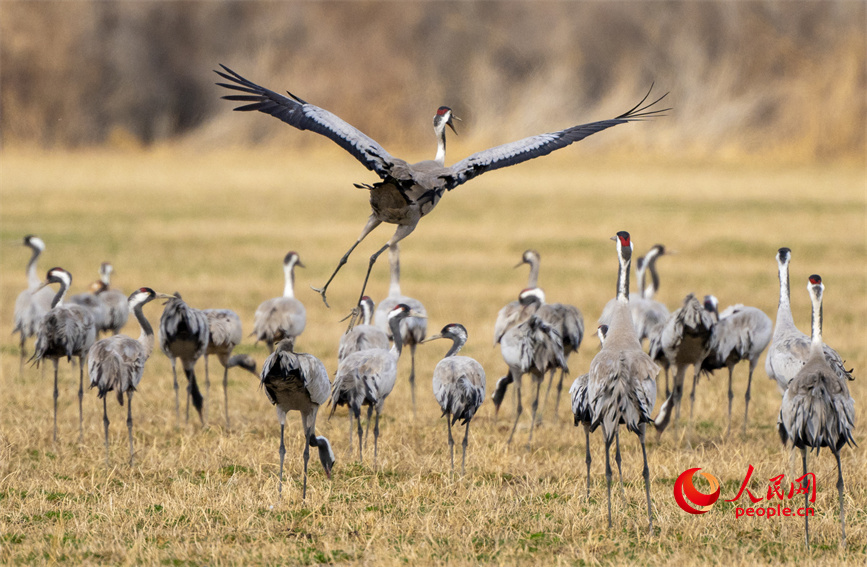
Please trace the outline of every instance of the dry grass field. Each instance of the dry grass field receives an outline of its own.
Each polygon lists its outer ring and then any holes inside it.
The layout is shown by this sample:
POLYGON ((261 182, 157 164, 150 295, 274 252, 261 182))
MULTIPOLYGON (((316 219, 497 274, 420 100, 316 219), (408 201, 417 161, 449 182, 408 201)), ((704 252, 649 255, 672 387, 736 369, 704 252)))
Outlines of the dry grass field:
MULTIPOLYGON (((687 468, 700 467, 721 479, 723 499, 734 497, 750 463, 756 468, 750 488, 763 495, 770 477, 800 470, 782 447, 774 430, 781 397, 760 364, 754 382, 748 434, 740 438, 746 367, 736 369, 733 435, 725 439, 725 373, 699 383, 691 450, 671 434, 648 442, 655 531, 648 537, 639 444, 633 435, 623 435, 625 499, 613 488, 614 528, 607 528, 602 436, 594 433, 591 499, 586 501, 583 430, 572 426, 567 402, 546 409, 530 450, 525 447, 529 418, 522 419, 513 446, 505 445, 514 412, 508 397, 497 422, 487 399, 472 423, 466 476, 450 478, 445 425, 430 391, 430 372, 449 346, 441 340, 418 348, 419 417, 412 419, 406 358, 396 388, 385 404, 378 470, 347 455, 346 414, 321 412, 317 430, 332 440, 338 459, 330 482, 313 456, 306 501, 301 501, 301 427, 294 414, 287 423, 286 481, 282 502, 277 502, 278 422, 255 378, 238 369, 229 374, 231 430, 224 429, 221 379, 212 375, 209 424, 175 422, 169 360, 156 350, 134 399, 136 466, 127 465, 125 411, 110 399, 111 467, 105 465, 100 403, 92 390, 85 393, 85 443, 78 445, 75 374, 70 365, 61 364, 58 443, 51 443, 51 377, 30 366, 19 376, 17 337, 11 336, 14 297, 25 287, 23 235, 38 234, 47 244, 39 272, 60 265, 72 272, 74 293, 96 278, 100 261, 113 261, 116 285, 126 292, 144 285, 165 293, 180 291, 191 306, 234 308, 250 332, 255 306, 283 290, 281 259, 295 249, 308 267, 297 272, 298 296, 307 306, 308 324, 297 348, 317 355, 333 374, 343 317, 354 304, 369 256, 392 232, 381 226, 357 251, 329 289, 330 311, 308 286, 322 284, 367 218, 366 194, 350 184, 374 179, 341 151, 292 155, 271 150, 200 155, 186 148, 124 154, 97 151, 65 154, 5 152, 2 156, 0 370, 0 563, 207 565, 263 564, 468 565, 759 564, 864 565, 867 560, 867 387, 867 297, 864 169, 859 165, 802 166, 685 164, 591 158, 577 146, 554 156, 481 177, 451 193, 402 245, 402 290, 426 304, 431 333, 452 321, 466 325, 471 340, 463 353, 478 359, 486 369, 489 393, 506 368, 491 340, 497 310, 515 298, 526 282, 526 268, 512 269, 527 247, 542 253, 541 285, 550 301, 571 302, 582 310, 590 335, 571 363, 573 377, 586 371, 598 345, 591 333, 604 303, 614 295, 617 264, 611 236, 620 229, 631 231, 638 255, 658 241, 679 252, 660 261, 661 299, 673 310, 688 292, 717 294, 722 306, 745 302, 775 317, 778 287, 774 252, 783 245, 793 249, 791 271, 794 317, 802 331, 810 327, 806 276, 817 272, 825 278, 825 337, 854 368, 858 448, 843 450, 849 548, 840 551, 835 462, 829 452, 809 459, 819 481, 811 549, 805 552, 800 518, 735 518, 734 504, 721 501, 702 517, 683 513, 672 496, 673 481, 687 468)), ((386 256, 375 268, 368 291, 376 301, 388 291, 386 256)), ((261 366, 267 350, 247 337, 237 351, 253 354, 261 366)), ((162 307, 154 302, 144 312, 156 324, 162 307)), ((137 337, 139 328, 131 321, 124 332, 137 337)))

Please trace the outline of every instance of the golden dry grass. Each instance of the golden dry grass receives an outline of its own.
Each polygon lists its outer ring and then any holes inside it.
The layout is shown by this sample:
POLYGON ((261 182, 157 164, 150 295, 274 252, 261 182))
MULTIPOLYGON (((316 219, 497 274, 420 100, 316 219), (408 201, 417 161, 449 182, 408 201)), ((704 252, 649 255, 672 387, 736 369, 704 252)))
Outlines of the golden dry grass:
MULTIPOLYGON (((548 409, 530 452, 525 449, 528 420, 523 420, 513 447, 504 445, 513 413, 507 402, 497 423, 487 400, 472 424, 466 477, 449 478, 445 427, 429 389, 429 376, 448 345, 438 342, 419 348, 419 415, 412 420, 405 370, 384 410, 378 471, 347 456, 346 413, 320 419, 317 430, 331 439, 339 459, 330 483, 313 457, 306 502, 300 501, 300 423, 294 416, 287 425, 287 481, 282 504, 276 501, 279 425, 255 379, 241 370, 230 373, 231 432, 223 429, 220 379, 213 380, 209 427, 175 423, 169 361, 155 351, 134 403, 137 464, 127 467, 124 411, 110 404, 112 469, 104 466, 100 404, 93 391, 85 394, 85 443, 77 444, 74 374, 62 363, 58 444, 51 444, 51 378, 30 367, 19 377, 17 339, 10 335, 14 297, 25 285, 26 250, 16 245, 25 233, 39 234, 48 245, 39 270, 61 264, 75 275, 74 292, 96 277, 99 261, 114 262, 116 285, 127 292, 144 284, 162 292, 181 291, 192 306, 234 308, 249 331, 256 305, 282 291, 281 258, 294 248, 308 267, 296 275, 309 320, 297 346, 320 357, 332 373, 344 315, 356 297, 368 256, 391 232, 381 227, 357 252, 332 285, 329 311, 307 285, 321 285, 367 216, 366 194, 350 184, 372 179, 346 155, 230 152, 207 155, 165 148, 150 153, 4 154, 2 158, 2 363, 0 427, 0 563, 223 564, 677 564, 865 564, 867 491, 864 424, 867 309, 864 170, 842 166, 790 168, 588 160, 579 149, 483 177, 452 193, 403 245, 403 291, 425 302, 432 332, 449 322, 462 322, 471 334, 465 353, 480 360, 487 370, 489 391, 505 367, 490 341, 496 312, 524 286, 526 271, 511 269, 527 247, 542 253, 541 283, 550 300, 577 304, 591 331, 604 303, 613 295, 617 264, 609 237, 622 228, 631 231, 639 254, 659 241, 680 253, 661 261, 661 299, 674 309, 686 292, 715 293, 723 306, 741 301, 775 314, 778 291, 774 255, 780 245, 793 248, 792 289, 796 323, 805 330, 810 322, 805 276, 819 272, 826 283, 825 334, 860 378, 851 384, 858 419, 855 437, 862 447, 843 450, 849 548, 840 552, 834 462, 829 453, 810 460, 818 478, 817 516, 811 524, 814 547, 805 553, 799 519, 735 520, 733 505, 721 502, 705 516, 682 513, 671 496, 674 479, 685 469, 699 465, 722 480, 724 498, 732 498, 750 463, 757 467, 751 487, 761 493, 772 475, 795 472, 773 429, 781 397, 760 366, 754 382, 749 435, 725 440, 725 376, 700 382, 692 450, 670 436, 649 442, 655 533, 647 537, 640 450, 634 436, 624 435, 625 502, 614 488, 614 529, 607 529, 601 440, 593 436, 592 500, 584 500, 584 434, 573 426, 565 402, 556 422, 548 409)), ((574 375, 585 372, 596 348, 591 336, 571 362, 574 375)), ((385 260, 375 270, 368 292, 377 300, 388 290, 385 260)), ((746 368, 736 370, 735 431, 741 426, 746 368)), ((264 361, 266 349, 247 340, 238 350, 264 361)), ((156 322, 161 307, 151 304, 145 313, 156 322)))

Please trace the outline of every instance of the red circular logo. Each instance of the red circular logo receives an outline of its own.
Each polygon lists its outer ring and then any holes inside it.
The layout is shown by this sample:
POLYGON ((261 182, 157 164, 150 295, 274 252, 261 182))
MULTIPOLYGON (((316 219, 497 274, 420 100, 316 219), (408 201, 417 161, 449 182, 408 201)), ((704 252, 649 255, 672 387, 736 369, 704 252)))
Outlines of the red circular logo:
POLYGON ((718 479, 710 473, 702 472, 701 475, 705 477, 709 483, 712 491, 712 494, 705 494, 698 491, 693 484, 693 476, 696 472, 701 470, 700 466, 684 471, 676 480, 674 486, 674 493, 675 499, 679 506, 685 511, 691 514, 702 514, 708 512, 713 506, 720 496, 720 487, 718 479), (693 508, 692 504, 698 506, 693 508))

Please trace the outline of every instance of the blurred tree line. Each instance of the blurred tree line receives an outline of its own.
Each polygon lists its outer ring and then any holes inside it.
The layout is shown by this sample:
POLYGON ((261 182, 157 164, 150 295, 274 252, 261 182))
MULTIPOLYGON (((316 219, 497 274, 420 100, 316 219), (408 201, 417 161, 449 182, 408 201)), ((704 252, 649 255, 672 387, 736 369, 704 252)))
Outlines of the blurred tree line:
MULTIPOLYGON (((288 90, 343 117, 388 146, 421 146, 430 151, 432 110, 444 103, 465 119, 458 129, 480 143, 496 143, 621 113, 638 100, 655 81, 654 93, 671 92, 667 101, 675 109, 663 123, 629 132, 630 149, 696 156, 763 154, 798 160, 857 158, 865 154, 867 3, 860 1, 788 2, 384 2, 176 1, 172 2, 44 1, 0 1, 0 142, 5 147, 69 148, 129 142, 143 146, 171 140, 211 147, 254 142, 299 145, 322 142, 295 132, 269 117, 238 119, 212 72, 222 62, 256 82, 281 92, 288 90)), ((592 143, 603 146, 613 141, 594 137, 592 143)))

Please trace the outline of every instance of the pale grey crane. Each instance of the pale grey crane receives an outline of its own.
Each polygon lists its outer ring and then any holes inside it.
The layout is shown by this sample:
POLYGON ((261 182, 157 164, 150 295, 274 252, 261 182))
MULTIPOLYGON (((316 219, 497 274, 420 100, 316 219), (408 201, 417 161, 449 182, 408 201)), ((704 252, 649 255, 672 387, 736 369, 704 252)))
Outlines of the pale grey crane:
POLYGON ((383 330, 371 324, 374 307, 371 297, 363 296, 358 306, 362 323, 352 327, 341 337, 338 350, 338 361, 343 360, 351 353, 372 348, 383 349, 389 349, 389 338, 383 330))
POLYGON ((587 386, 587 399, 592 419, 590 433, 601 425, 605 442, 606 471, 609 529, 612 525, 611 514, 611 485, 612 475, 609 452, 611 444, 619 434, 619 428, 621 424, 638 436, 642 449, 644 464, 643 471, 648 511, 649 529, 652 533, 652 508, 650 492, 650 479, 645 442, 646 425, 653 422, 651 414, 656 398, 656 377, 660 369, 643 350, 636 334, 629 307, 629 273, 632 251, 632 244, 628 231, 619 231, 614 238, 617 248, 619 264, 617 287, 618 308, 614 312, 600 352, 591 361, 587 386))
MULTIPOLYGON (((815 492, 815 486, 808 486, 806 449, 813 448, 818 453, 821 447, 827 447, 835 454, 838 470, 837 488, 839 495, 841 534, 841 547, 846 547, 844 500, 844 488, 840 452, 844 445, 856 445, 852 434, 855 416, 854 401, 849 392, 847 382, 827 360, 822 335, 822 307, 824 287, 820 276, 814 274, 809 277, 808 289, 812 304, 812 334, 810 352, 805 364, 789 382, 783 397, 778 423, 778 431, 783 443, 792 442, 792 446, 801 450, 804 474, 805 509, 810 505, 808 499, 811 487, 815 492)), ((809 548, 809 514, 805 514, 805 541, 809 548)))
POLYGON ((79 359, 80 382, 79 387, 79 442, 83 441, 83 388, 84 360, 89 349, 96 339, 96 328, 92 314, 86 309, 78 305, 66 305, 63 301, 72 282, 72 275, 62 268, 56 267, 48 271, 46 279, 34 293, 49 285, 57 283, 61 286, 52 301, 50 310, 44 315, 38 327, 34 353, 30 360, 35 360, 37 366, 43 359, 51 359, 54 367, 54 431, 53 438, 56 443, 57 436, 58 358, 65 357, 70 361, 74 355, 79 359))
MULTIPOLYGON (((590 498, 590 468, 592 461, 589 448, 590 432, 590 427, 592 423, 592 414, 587 395, 587 387, 590 375, 587 373, 576 378, 569 390, 575 426, 582 425, 585 433, 585 448, 586 452, 585 461, 587 468, 587 477, 586 482, 587 496, 588 502, 590 498)), ((600 341, 600 345, 604 344, 605 337, 608 331, 608 325, 599 325, 597 328, 597 335, 600 341)), ((615 435, 616 449, 616 454, 619 455, 619 435, 615 435)), ((622 483, 622 471, 621 473, 621 485, 622 483)))
POLYGON ((254 315, 254 329, 253 334, 258 341, 264 341, 271 353, 274 343, 287 337, 294 341, 303 331, 306 325, 306 311, 303 305, 294 295, 294 267, 305 267, 296 252, 291 251, 284 256, 283 264, 285 284, 283 296, 267 300, 259 305, 254 315))
POLYGON ((12 333, 20 333, 20 355, 19 374, 23 374, 23 368, 26 357, 25 342, 30 337, 36 335, 40 323, 45 314, 49 311, 55 294, 50 288, 40 288, 42 281, 38 276, 37 265, 38 259, 45 248, 45 244, 38 236, 28 235, 23 238, 23 245, 31 249, 32 253, 26 268, 28 287, 17 296, 14 311, 14 328, 12 333))
POLYGON ((414 416, 416 411, 415 382, 415 354, 417 345, 424 340, 427 330, 427 313, 423 305, 419 300, 401 294, 400 279, 400 271, 399 248, 398 244, 394 244, 389 247, 390 283, 388 297, 380 302, 374 314, 374 324, 387 334, 389 340, 394 340, 387 318, 395 306, 402 303, 408 305, 415 312, 426 317, 412 317, 403 319, 400 325, 400 332, 403 345, 410 348, 411 368, 409 378, 414 416))
POLYGON ((453 341, 452 346, 441 361, 437 363, 433 373, 432 381, 433 393, 442 410, 442 416, 446 417, 448 429, 448 440, 452 473, 454 473, 454 440, 452 434, 452 425, 461 419, 466 428, 462 446, 462 459, 461 474, 465 474, 465 464, 469 424, 485 397, 485 373, 481 364, 473 358, 457 354, 468 341, 467 329, 461 324, 452 323, 445 326, 439 334, 427 338, 422 342, 428 342, 437 339, 449 339, 453 341))
POLYGON ((108 262, 103 262, 99 268, 100 280, 96 288, 95 292, 105 305, 107 314, 105 331, 111 334, 118 334, 126 323, 131 311, 128 305, 127 297, 122 291, 111 287, 111 276, 114 270, 112 264, 108 262))
POLYGON ((179 293, 175 292, 173 297, 167 301, 160 319, 160 348, 171 361, 176 405, 176 417, 179 422, 179 405, 176 358, 180 358, 188 381, 187 390, 186 419, 188 423, 190 397, 200 417, 200 421, 204 426, 203 397, 198 386, 195 373, 195 362, 206 353, 209 341, 209 328, 207 316, 200 310, 189 307, 182 299, 179 293))
POLYGON ((214 71, 230 83, 216 83, 225 88, 243 93, 224 96, 226 100, 247 103, 234 109, 240 111, 258 111, 275 117, 300 130, 310 130, 331 139, 381 178, 379 182, 369 185, 356 185, 370 190, 371 214, 358 239, 343 256, 331 276, 319 292, 327 305, 326 292, 330 283, 356 247, 371 231, 384 222, 397 225, 396 231, 386 244, 370 257, 367 273, 359 297, 363 296, 372 267, 381 253, 413 232, 421 218, 432 211, 446 192, 485 172, 513 165, 548 154, 598 132, 616 125, 658 116, 669 109, 651 110, 665 96, 645 105, 650 92, 634 107, 615 118, 571 127, 561 131, 539 135, 478 152, 448 167, 444 166, 446 145, 445 128, 449 125, 454 131, 452 110, 444 105, 435 113, 433 125, 439 143, 435 159, 412 164, 392 156, 377 142, 330 112, 308 103, 291 93, 287 97, 253 83, 222 64, 223 71, 214 71))
MULTIPOLYGON (((690 396, 690 420, 692 420, 696 386, 700 375, 702 362, 710 351, 710 343, 714 320, 713 316, 705 310, 702 304, 691 292, 684 299, 681 307, 670 315, 661 333, 650 342, 650 356, 656 361, 663 360, 674 369, 674 385, 671 395, 675 413, 675 422, 679 419, 684 380, 687 366, 694 365, 693 385, 690 396)), ((657 428, 660 435, 664 429, 657 428)))
POLYGON ((304 431, 303 474, 302 500, 306 498, 307 475, 310 446, 317 447, 322 465, 329 480, 336 459, 329 440, 322 436, 315 436, 316 419, 319 407, 327 401, 331 386, 327 371, 321 361, 311 354, 294 352, 294 339, 286 338, 278 342, 276 349, 263 363, 261 374, 261 383, 270 402, 275 406, 280 424, 280 483, 278 489, 279 498, 282 498, 283 467, 285 452, 284 434, 286 413, 294 410, 300 412, 304 431))
POLYGON ((141 381, 146 361, 153 352, 155 339, 153 329, 143 313, 143 306, 158 298, 172 299, 172 296, 156 292, 150 288, 142 287, 131 294, 126 302, 138 321, 141 331, 137 340, 127 336, 116 334, 95 342, 88 352, 88 370, 91 388, 98 387, 98 397, 103 399, 106 458, 106 464, 109 465, 109 442, 108 431, 110 422, 107 415, 107 394, 112 391, 116 392, 118 402, 122 407, 124 403, 123 395, 127 394, 127 424, 129 436, 129 464, 133 467, 133 421, 131 405, 133 395, 141 381))
POLYGON ((568 366, 564 357, 563 340, 559 330, 545 322, 538 314, 544 303, 544 293, 539 287, 522 291, 518 298, 522 305, 538 304, 532 315, 521 323, 508 329, 500 340, 501 353, 509 369, 508 374, 498 380, 491 397, 497 412, 501 404, 509 384, 514 382, 516 386, 517 407, 515 421, 508 440, 510 445, 522 412, 521 385, 523 375, 530 373, 536 386, 534 401, 531 407, 532 417, 528 440, 528 449, 531 443, 536 417, 541 387, 545 374, 555 368, 565 368, 568 373, 568 366))
POLYGON ((88 287, 88 291, 81 293, 69 296, 68 301, 70 303, 78 305, 86 309, 92 314, 98 337, 101 332, 107 329, 109 316, 108 307, 97 293, 100 289, 99 282, 95 282, 88 287))
MULTIPOLYGON (((227 430, 230 426, 228 406, 228 368, 240 367, 258 377, 256 362, 250 354, 232 354, 233 350, 242 340, 242 326, 240 318, 234 311, 227 309, 207 309, 202 311, 208 319, 209 337, 208 344, 204 358, 206 391, 205 396, 206 400, 210 401, 209 391, 210 385, 208 359, 209 355, 216 355, 219 361, 224 368, 223 384, 224 390, 224 404, 227 430)), ((207 404, 204 410, 207 417, 207 404)))
MULTIPOLYGON (((502 337, 508 329, 524 321, 541 305, 535 301, 523 306, 519 300, 515 300, 510 302, 499 311, 495 324, 494 333, 494 345, 498 345, 502 337)), ((528 264, 530 267, 527 286, 523 289, 529 289, 538 288, 538 284, 540 264, 540 255, 537 251, 530 249, 523 253, 521 261, 513 267, 517 268, 524 264, 528 264)))
MULTIPOLYGON (((788 267, 791 257, 791 249, 783 247, 779 249, 776 256, 780 285, 779 305, 773 335, 765 361, 766 374, 775 381, 781 394, 785 392, 788 382, 801 370, 809 356, 811 340, 795 326, 791 310, 788 267)), ((828 345, 823 346, 826 359, 840 378, 852 380, 851 370, 846 370, 844 362, 836 351, 828 345)))
POLYGON ((402 340, 399 329, 400 322, 407 317, 426 317, 415 312, 406 304, 399 304, 389 313, 388 322, 393 334, 394 342, 390 350, 379 348, 363 350, 352 353, 339 362, 338 368, 331 392, 331 416, 338 406, 346 405, 350 413, 350 447, 352 442, 352 430, 351 425, 352 415, 356 419, 358 428, 359 460, 363 461, 362 450, 362 428, 360 416, 361 406, 368 406, 368 422, 374 409, 376 413, 376 420, 374 428, 374 469, 376 465, 378 451, 379 419, 385 400, 395 385, 397 374, 397 363, 402 350, 402 340))
POLYGON ((770 341, 772 334, 773 324, 768 316, 758 308, 738 304, 727 307, 722 313, 718 313, 718 299, 711 294, 704 297, 704 308, 718 320, 714 324, 710 342, 710 352, 701 365, 701 371, 712 372, 717 369, 728 368, 728 421, 726 436, 730 434, 732 401, 733 400, 732 381, 733 370, 738 361, 749 360, 749 371, 748 382, 745 394, 745 409, 742 435, 746 435, 749 402, 753 373, 762 353, 770 341))

